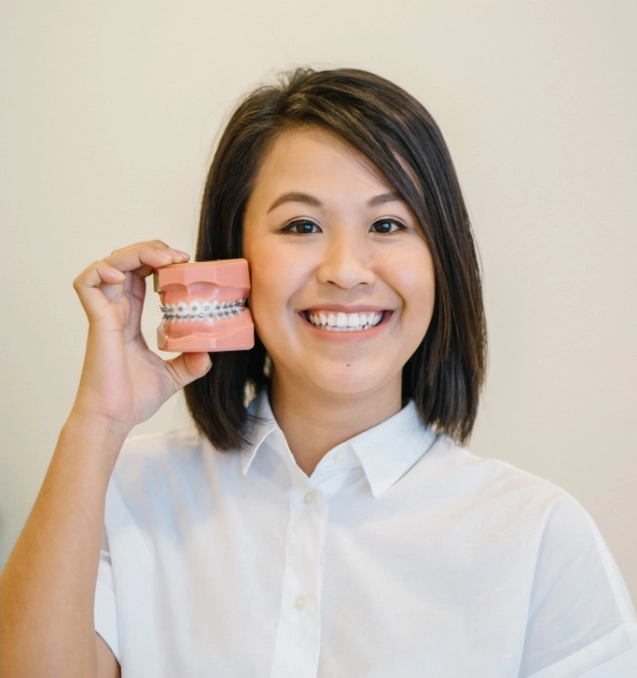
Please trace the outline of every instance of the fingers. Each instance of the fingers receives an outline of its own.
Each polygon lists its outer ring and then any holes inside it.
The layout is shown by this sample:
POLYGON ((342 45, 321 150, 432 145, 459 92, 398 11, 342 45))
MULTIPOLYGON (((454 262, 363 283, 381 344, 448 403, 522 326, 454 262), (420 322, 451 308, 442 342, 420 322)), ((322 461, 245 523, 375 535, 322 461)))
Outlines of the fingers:
POLYGON ((88 267, 73 281, 73 285, 82 305, 90 319, 110 302, 102 289, 106 286, 122 289, 126 277, 123 272, 101 260, 95 262, 88 267))
POLYGON ((133 245, 116 250, 103 259, 106 263, 122 271, 129 272, 135 272, 142 277, 148 276, 154 269, 174 263, 184 263, 189 259, 189 255, 184 252, 171 248, 161 241, 151 241, 133 245))
POLYGON ((161 241, 157 240, 137 244, 116 250, 102 260, 93 263, 77 276, 73 284, 90 321, 113 300, 122 295, 125 290, 143 299, 142 286, 143 278, 151 274, 154 269, 174 263, 184 263, 189 259, 189 255, 179 250, 173 249, 161 241))
POLYGON ((208 353, 201 353, 184 353, 172 359, 165 361, 166 366, 172 377, 176 392, 193 381, 205 375, 211 368, 212 362, 208 353))

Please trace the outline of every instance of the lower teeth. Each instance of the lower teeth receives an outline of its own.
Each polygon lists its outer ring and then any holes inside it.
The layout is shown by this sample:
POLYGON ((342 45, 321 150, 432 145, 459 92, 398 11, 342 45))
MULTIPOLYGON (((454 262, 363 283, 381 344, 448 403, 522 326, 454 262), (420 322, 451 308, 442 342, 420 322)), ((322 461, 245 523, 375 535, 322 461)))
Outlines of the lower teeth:
POLYGON ((310 324, 318 329, 335 332, 363 331, 371 329, 379 325, 385 317, 385 312, 383 312, 379 320, 373 324, 367 323, 363 325, 353 326, 337 326, 326 324, 316 323, 312 321, 308 314, 304 314, 306 319, 310 324))
POLYGON ((370 329, 376 326, 380 323, 376 323, 375 325, 367 325, 352 327, 343 327, 324 325, 318 325, 310 323, 315 327, 329 331, 343 332, 354 331, 362 331, 370 329))

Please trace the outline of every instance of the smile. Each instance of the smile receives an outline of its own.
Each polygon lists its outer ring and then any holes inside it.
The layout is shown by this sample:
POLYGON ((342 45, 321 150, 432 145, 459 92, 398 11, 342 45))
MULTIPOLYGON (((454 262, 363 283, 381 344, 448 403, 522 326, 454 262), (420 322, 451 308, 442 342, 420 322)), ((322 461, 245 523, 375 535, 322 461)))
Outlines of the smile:
POLYGON ((378 325, 383 319, 386 312, 349 313, 339 312, 329 312, 320 311, 316 312, 302 312, 306 319, 314 326, 320 329, 335 332, 347 332, 368 330, 378 325))

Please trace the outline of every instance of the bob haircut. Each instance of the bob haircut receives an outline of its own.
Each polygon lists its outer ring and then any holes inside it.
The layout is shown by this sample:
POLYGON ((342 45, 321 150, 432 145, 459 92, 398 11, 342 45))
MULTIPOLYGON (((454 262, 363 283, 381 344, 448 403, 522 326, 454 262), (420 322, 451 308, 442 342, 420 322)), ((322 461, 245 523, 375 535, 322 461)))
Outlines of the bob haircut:
MULTIPOLYGON (((421 225, 433 258, 436 290, 433 317, 424 339, 402 369, 402 404, 413 398, 422 422, 462 443, 469 439, 477 413, 479 394, 486 371, 486 329, 479 268, 470 223, 452 161, 441 133, 427 110, 405 91, 383 78, 361 70, 343 69, 316 71, 302 67, 282 77, 278 85, 261 87, 247 96, 232 115, 221 138, 208 175, 203 198, 196 255, 198 261, 242 257, 243 218, 263 157, 277 136, 291 129, 314 127, 330 132, 364 155, 409 206, 421 225)), ((253 350, 213 354, 214 366, 206 375, 185 387, 186 402, 197 428, 220 450, 240 449, 245 442, 249 419, 246 407, 247 396, 270 386, 267 351, 257 335, 253 350)))

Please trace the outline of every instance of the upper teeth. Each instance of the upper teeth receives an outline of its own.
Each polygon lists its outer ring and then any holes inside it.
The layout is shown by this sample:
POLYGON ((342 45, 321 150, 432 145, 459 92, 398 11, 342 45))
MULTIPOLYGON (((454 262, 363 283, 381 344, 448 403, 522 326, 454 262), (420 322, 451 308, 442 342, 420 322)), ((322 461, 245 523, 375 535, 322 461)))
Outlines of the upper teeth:
POLYGON ((308 312, 307 316, 311 323, 320 328, 332 331, 355 331, 368 329, 378 324, 382 320, 383 312, 351 313, 337 312, 339 313, 319 311, 317 312, 308 312))

